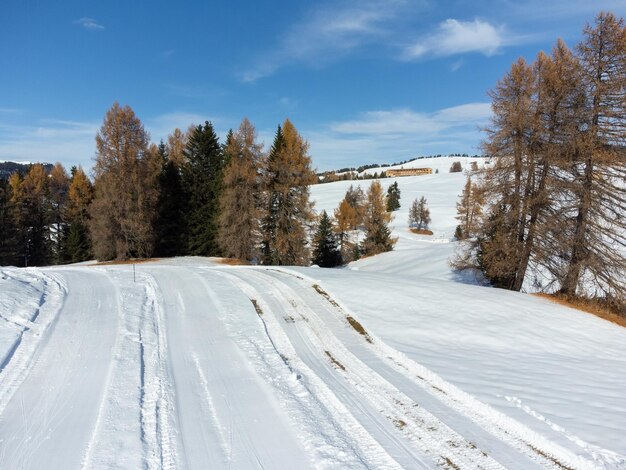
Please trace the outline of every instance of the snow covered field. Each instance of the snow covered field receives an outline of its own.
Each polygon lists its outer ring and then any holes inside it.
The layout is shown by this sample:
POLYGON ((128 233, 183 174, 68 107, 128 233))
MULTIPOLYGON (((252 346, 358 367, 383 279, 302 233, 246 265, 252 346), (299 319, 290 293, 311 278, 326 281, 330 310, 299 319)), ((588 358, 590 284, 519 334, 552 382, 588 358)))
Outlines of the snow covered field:
MULTIPOLYGON (((356 262, 343 269, 238 267, 218 265, 208 259, 186 258, 136 265, 136 283, 131 265, 90 267, 74 266, 39 269, 0 268, 0 468, 452 468, 626 468, 626 330, 592 316, 561 307, 540 298, 479 286, 451 272, 446 263, 454 248, 455 204, 466 176, 447 172, 454 158, 412 162, 441 169, 438 175, 398 178, 403 205, 392 224, 399 239, 395 251, 356 262), (406 217, 411 200, 425 194, 431 208, 433 237, 417 236, 408 231, 406 217)), ((317 209, 333 212, 351 181, 312 186, 317 209)), ((384 179, 384 188, 396 179, 384 179)))

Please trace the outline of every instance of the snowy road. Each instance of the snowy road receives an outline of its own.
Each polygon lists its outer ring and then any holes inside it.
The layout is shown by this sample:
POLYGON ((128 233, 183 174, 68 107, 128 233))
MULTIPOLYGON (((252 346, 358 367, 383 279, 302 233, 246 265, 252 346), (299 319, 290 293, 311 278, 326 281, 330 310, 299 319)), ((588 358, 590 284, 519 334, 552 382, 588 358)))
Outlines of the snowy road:
MULTIPOLYGON (((32 368, 7 402, 0 416, 0 468, 80 468, 83 450, 89 444, 90 431, 96 423, 98 409, 111 365, 111 352, 117 328, 118 297, 114 286, 106 275, 92 271, 66 270, 62 274, 63 283, 68 286, 63 305, 47 330, 24 339, 11 360, 17 360, 22 348, 29 348, 27 341, 40 344, 29 362, 32 368)), ((7 385, 5 371, 0 375, 2 390, 7 385)))
POLYGON ((34 468, 481 468, 485 469, 516 468, 597 468, 596 464, 566 449, 471 396, 382 342, 316 281, 291 270, 156 263, 140 265, 135 283, 130 266, 100 268, 80 267, 22 271, 2 270, 0 352, 3 356, 0 374, 0 469, 34 468))

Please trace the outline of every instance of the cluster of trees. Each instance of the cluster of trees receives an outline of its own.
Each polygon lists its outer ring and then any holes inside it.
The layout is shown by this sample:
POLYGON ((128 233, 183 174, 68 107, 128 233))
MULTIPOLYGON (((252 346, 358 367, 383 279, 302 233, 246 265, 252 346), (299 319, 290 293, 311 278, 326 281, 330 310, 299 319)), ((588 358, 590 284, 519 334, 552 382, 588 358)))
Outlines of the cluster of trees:
MULTIPOLYGON (((7 179, 14 173, 19 173, 24 176, 28 171, 31 165, 26 163, 8 162, 4 162, 0 161, 0 179, 7 179)), ((47 163, 43 165, 45 170, 48 174, 52 169, 53 165, 47 163)))
MULTIPOLYGON (((350 186, 340 204, 334 211, 334 219, 323 212, 321 220, 327 219, 332 233, 324 232, 325 236, 333 240, 331 245, 335 247, 338 255, 335 259, 338 264, 350 262, 364 256, 369 256, 392 250, 397 240, 392 237, 389 225, 392 219, 389 201, 389 190, 386 197, 380 181, 373 181, 366 193, 358 186, 350 186)), ((317 247, 317 240, 323 235, 320 231, 323 225, 321 221, 314 240, 317 247)), ((397 187, 391 190, 391 194, 397 194, 396 204, 398 208, 400 193, 397 187)), ((316 258, 315 263, 322 266, 316 258)))
POLYGON ((70 176, 61 164, 57 163, 50 171, 42 164, 31 165, 24 175, 18 171, 13 172, 8 179, 0 179, 0 265, 13 265, 20 266, 53 264, 82 261, 90 257, 90 247, 87 222, 88 218, 88 209, 93 196, 93 188, 87 176, 81 168, 72 167, 70 176))
MULTIPOLYGON (((385 171, 370 173, 364 173, 359 176, 359 173, 350 171, 346 172, 336 171, 328 171, 317 175, 316 183, 318 184, 329 183, 338 181, 357 180, 362 180, 383 179, 387 177, 387 175, 385 171)), ((390 166, 388 165, 382 165, 385 166, 390 166)))
POLYGON ((460 161, 457 161, 453 162, 449 170, 450 173, 462 172, 463 170, 462 166, 460 161))
POLYGON ((279 127, 269 152, 264 152, 253 125, 245 118, 236 132, 230 131, 225 143, 221 144, 210 122, 191 127, 186 133, 176 129, 161 145, 150 144, 148 134, 132 109, 115 103, 107 112, 96 138, 97 151, 92 184, 81 168, 72 168, 70 176, 59 163, 48 173, 42 165, 33 165, 24 176, 15 171, 8 180, 0 180, 0 264, 41 265, 81 261, 93 258, 104 260, 185 255, 220 256, 232 257, 251 262, 276 265, 308 265, 311 261, 322 266, 335 266, 365 254, 373 254, 392 249, 395 240, 390 237, 388 205, 399 208, 399 190, 396 184, 386 199, 379 181, 374 182, 366 194, 359 188, 351 188, 345 196, 349 206, 337 209, 337 223, 324 212, 319 218, 315 216, 308 187, 316 180, 308 153, 308 145, 288 119, 279 127))
POLYGON ((309 187, 315 177, 308 154, 308 146, 288 119, 279 127, 268 155, 264 154, 253 125, 245 118, 236 132, 230 131, 224 144, 220 143, 211 122, 191 127, 187 133, 176 130, 159 146, 148 144, 148 135, 130 107, 115 104, 107 113, 97 139, 94 200, 90 212, 94 255, 99 259, 125 259, 133 257, 190 255, 235 257, 246 261, 280 265, 307 265, 311 259, 309 237, 314 221, 312 204, 309 200, 309 187))
POLYGON ((538 287, 570 296, 583 295, 600 297, 624 312, 626 301, 626 30, 623 20, 609 13, 600 13, 593 24, 585 27, 583 39, 572 52, 560 39, 549 56, 541 51, 532 65, 520 58, 491 93, 494 117, 483 149, 494 161, 493 168, 485 169, 476 184, 468 180, 459 203, 459 238, 469 238, 454 264, 459 267, 477 267, 496 286, 519 291, 526 282, 532 282, 538 287))

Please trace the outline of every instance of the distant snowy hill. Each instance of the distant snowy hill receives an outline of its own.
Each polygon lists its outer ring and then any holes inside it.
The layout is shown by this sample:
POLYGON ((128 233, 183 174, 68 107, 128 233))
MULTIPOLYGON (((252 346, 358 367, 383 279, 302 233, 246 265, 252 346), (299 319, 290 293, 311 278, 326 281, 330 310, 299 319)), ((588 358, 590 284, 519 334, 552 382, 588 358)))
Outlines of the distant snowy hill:
MULTIPOLYGON (((21 174, 25 174, 27 172, 30 165, 35 164, 32 162, 20 162, 4 161, 0 161, 0 179, 7 179, 12 173, 17 172, 21 174)), ((53 169, 53 165, 48 163, 43 163, 44 167, 48 173, 53 169)))

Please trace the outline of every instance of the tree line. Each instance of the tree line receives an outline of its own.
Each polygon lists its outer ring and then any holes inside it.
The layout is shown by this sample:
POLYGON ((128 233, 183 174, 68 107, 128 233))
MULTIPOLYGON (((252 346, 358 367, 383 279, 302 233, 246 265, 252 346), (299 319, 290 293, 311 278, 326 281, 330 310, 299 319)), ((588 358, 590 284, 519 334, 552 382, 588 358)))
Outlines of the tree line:
POLYGON ((602 13, 584 29, 582 41, 572 50, 559 39, 549 55, 541 51, 531 65, 521 57, 491 92, 493 116, 483 148, 493 164, 473 180, 469 179, 459 200, 457 238, 467 239, 453 263, 458 268, 477 268, 496 286, 519 291, 526 285, 567 296, 585 295, 599 298, 624 312, 626 297, 626 30, 623 20, 610 13, 602 13))
POLYGON ((132 109, 115 103, 107 112, 96 138, 96 155, 92 182, 80 167, 72 167, 70 176, 59 162, 48 175, 42 164, 33 165, 24 176, 15 171, 7 180, 0 180, 0 264, 21 266, 56 264, 96 259, 100 261, 189 255, 230 257, 253 263, 277 265, 307 265, 313 262, 322 266, 335 266, 364 255, 392 249, 386 200, 379 182, 375 181, 365 197, 362 191, 351 199, 351 206, 358 214, 347 229, 325 213, 316 217, 308 188, 316 179, 308 152, 308 144, 288 119, 278 126, 272 146, 266 154, 258 141, 255 127, 245 117, 237 130, 229 132, 224 143, 220 143, 211 122, 192 126, 186 132, 176 129, 158 145, 150 143, 148 134, 132 109), (365 234, 363 243, 357 243, 359 230, 365 234))

